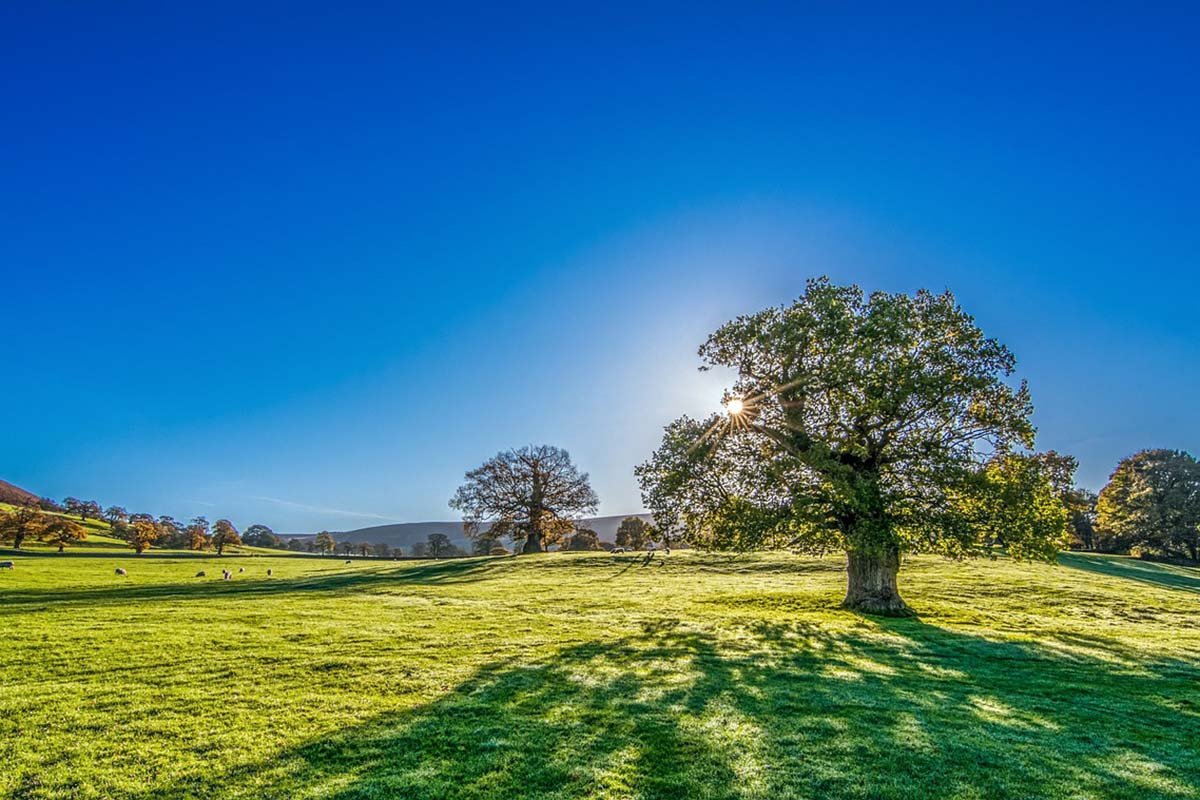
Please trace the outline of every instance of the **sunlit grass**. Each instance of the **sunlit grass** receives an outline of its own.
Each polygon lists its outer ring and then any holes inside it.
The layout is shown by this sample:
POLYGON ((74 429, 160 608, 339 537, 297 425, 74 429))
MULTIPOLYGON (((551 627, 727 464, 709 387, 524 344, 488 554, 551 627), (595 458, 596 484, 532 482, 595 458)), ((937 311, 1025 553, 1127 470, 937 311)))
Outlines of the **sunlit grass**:
POLYGON ((1200 794, 1200 598, 1187 582, 1200 575, 1124 559, 1068 556, 1071 566, 915 559, 902 572, 902 590, 921 618, 883 621, 837 610, 844 577, 836 560, 674 553, 663 566, 608 555, 572 554, 396 564, 301 558, 154 559, 18 556, 16 570, 0 572, 0 609, 6 624, 0 654, 1 797, 476 798, 1125 797, 1194 797, 1200 794), (222 567, 234 569, 234 581, 219 580, 222 567))

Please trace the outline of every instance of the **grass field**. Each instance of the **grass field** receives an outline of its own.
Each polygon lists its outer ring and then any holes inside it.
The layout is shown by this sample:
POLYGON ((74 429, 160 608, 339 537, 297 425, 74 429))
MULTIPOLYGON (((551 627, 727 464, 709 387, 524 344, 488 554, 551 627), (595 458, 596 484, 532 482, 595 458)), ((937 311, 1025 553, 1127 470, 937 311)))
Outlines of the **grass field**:
POLYGON ((395 564, 297 558, 176 559, 17 557, 16 570, 0 572, 4 640, 0 648, 0 796, 22 798, 512 798, 872 798, 1197 797, 1200 793, 1200 572, 1111 557, 1068 555, 1060 566, 914 559, 902 572, 902 589, 921 617, 909 620, 874 619, 836 610, 844 577, 836 560, 675 553, 662 565, 641 566, 638 558, 567 554, 395 564), (229 582, 219 580, 222 565, 247 569, 229 582))

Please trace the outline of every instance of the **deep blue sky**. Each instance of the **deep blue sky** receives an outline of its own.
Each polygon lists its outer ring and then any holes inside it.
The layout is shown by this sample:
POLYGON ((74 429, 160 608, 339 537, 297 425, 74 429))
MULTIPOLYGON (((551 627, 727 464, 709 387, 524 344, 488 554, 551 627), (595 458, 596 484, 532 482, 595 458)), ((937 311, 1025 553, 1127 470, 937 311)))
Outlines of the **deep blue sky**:
POLYGON ((1078 455, 1081 482, 1098 489, 1119 457, 1150 445, 1200 450, 1200 102, 1200 24, 1180 12, 1030 8, 963 18, 954 7, 861 6, 840 16, 796 7, 633 6, 566 13, 559 4, 384 11, 341 3, 304 11, 298 4, 32 4, 0 10, 0 331, 5 351, 0 410, 0 477, 57 498, 69 493, 181 518, 199 513, 295 531, 453 517, 445 503, 466 470, 502 448, 538 441, 564 445, 591 475, 606 514, 640 509, 632 467, 648 455, 669 419, 716 408, 723 376, 697 373, 695 350, 709 330, 734 315, 791 300, 815 273, 877 289, 951 288, 986 331, 1010 345, 1034 393, 1041 446, 1078 455))

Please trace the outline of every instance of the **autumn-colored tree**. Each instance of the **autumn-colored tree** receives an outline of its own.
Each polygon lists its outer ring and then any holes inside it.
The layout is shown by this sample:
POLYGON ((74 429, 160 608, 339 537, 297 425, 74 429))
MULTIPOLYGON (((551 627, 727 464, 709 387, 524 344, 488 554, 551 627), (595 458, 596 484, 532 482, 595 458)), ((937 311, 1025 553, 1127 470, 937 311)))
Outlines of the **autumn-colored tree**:
POLYGON ((361 542, 356 545, 356 548, 363 558, 373 553, 373 546, 369 543, 365 542, 361 542))
POLYGON ((85 528, 72 520, 59 516, 49 517, 39 533, 39 537, 43 541, 57 546, 60 553, 64 551, 65 547, 78 541, 86 539, 87 533, 85 528))
POLYGON ((329 531, 320 531, 315 538, 314 543, 318 551, 323 554, 328 554, 334 552, 336 543, 332 535, 329 531))
POLYGON ((6 512, 0 512, 0 542, 12 542, 15 549, 20 549, 22 544, 26 539, 39 537, 46 524, 50 521, 51 517, 34 506, 17 506, 6 512))
POLYGON ((631 550, 641 550, 652 540, 653 527, 639 517, 631 516, 622 520, 616 532, 615 541, 616 546, 631 550))
POLYGON ((540 552, 573 529, 573 519, 597 509, 598 500, 589 483, 588 475, 578 471, 565 450, 543 444, 503 452, 466 474, 466 482, 458 490, 450 502, 451 507, 461 511, 469 530, 478 533, 489 523, 488 537, 508 536, 515 542, 522 542, 522 553, 540 552))
MULTIPOLYGON (((726 413, 700 421, 685 417, 669 425, 659 450, 637 470, 646 504, 662 528, 684 532, 690 544, 714 548, 794 547, 815 552, 842 550, 847 556, 846 608, 881 614, 911 614, 897 588, 902 554, 926 551, 962 556, 986 554, 997 543, 975 514, 987 506, 986 497, 964 504, 973 491, 992 491, 984 467, 994 456, 1033 446, 1032 405, 1026 385, 1009 382, 1016 361, 1004 345, 984 335, 950 293, 870 294, 820 278, 810 281, 804 294, 792 304, 737 318, 712 334, 699 350, 705 366, 734 369, 738 378, 726 395, 726 413)), ((1005 531, 1006 540, 1022 544, 1016 554, 1048 558, 1059 536, 1058 529, 1038 515, 1008 522, 1039 523, 1035 528, 1005 531)), ((1045 468, 1005 465, 1023 475, 1005 483, 1005 491, 1042 486, 1045 468)))
POLYGON ((139 518, 128 523, 126 535, 128 542, 139 555, 159 540, 160 532, 158 526, 151 520, 139 518))
POLYGON ((194 517, 185 530, 188 550, 199 551, 207 549, 210 545, 209 534, 209 521, 203 516, 194 517))
POLYGON ((225 548, 229 546, 236 546, 242 543, 238 531, 229 519, 219 519, 213 525, 213 532, 211 538, 211 544, 216 550, 218 556, 222 555, 225 548))

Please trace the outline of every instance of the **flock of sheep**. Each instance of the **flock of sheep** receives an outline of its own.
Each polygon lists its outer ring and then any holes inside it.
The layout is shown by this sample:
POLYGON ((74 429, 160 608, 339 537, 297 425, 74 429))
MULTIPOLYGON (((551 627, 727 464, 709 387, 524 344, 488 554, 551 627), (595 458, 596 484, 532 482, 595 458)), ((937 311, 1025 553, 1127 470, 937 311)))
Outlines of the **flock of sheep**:
MULTIPOLYGON (((222 580, 232 580, 234 573, 229 569, 222 569, 222 580)), ((129 573, 123 568, 117 567, 114 573, 119 576, 125 576, 129 573)), ((204 578, 207 574, 205 570, 199 570, 194 577, 198 578, 204 578)), ((273 569, 269 568, 266 571, 266 577, 273 577, 273 569)), ((240 566, 237 573, 245 573, 245 568, 240 566)))

